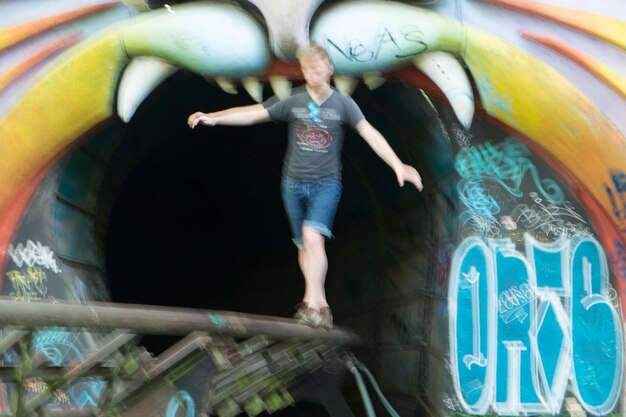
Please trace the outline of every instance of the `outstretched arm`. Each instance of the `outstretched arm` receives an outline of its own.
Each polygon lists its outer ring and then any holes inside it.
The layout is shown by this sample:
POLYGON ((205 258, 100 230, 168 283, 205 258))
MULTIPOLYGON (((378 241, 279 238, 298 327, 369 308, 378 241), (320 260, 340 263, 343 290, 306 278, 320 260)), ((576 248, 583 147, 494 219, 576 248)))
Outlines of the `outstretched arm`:
POLYGON ((417 170, 412 166, 402 163, 381 133, 370 124, 367 120, 363 119, 356 126, 357 131, 380 158, 384 160, 395 172, 399 185, 403 186, 405 182, 411 182, 420 192, 423 188, 421 178, 417 170))
POLYGON ((235 107, 216 112, 208 113, 196 112, 190 115, 187 122, 190 128, 194 128, 199 124, 207 126, 223 125, 238 126, 251 125, 259 123, 266 122, 270 120, 269 114, 262 104, 254 104, 254 105, 235 107))

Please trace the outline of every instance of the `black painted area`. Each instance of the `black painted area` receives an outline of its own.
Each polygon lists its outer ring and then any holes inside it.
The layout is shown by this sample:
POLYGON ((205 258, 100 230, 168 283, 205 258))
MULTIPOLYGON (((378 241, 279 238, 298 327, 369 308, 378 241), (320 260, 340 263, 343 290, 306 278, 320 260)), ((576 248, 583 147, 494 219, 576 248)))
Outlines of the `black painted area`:
POLYGON ((124 141, 137 141, 136 163, 123 185, 113 210, 107 240, 107 268, 114 301, 218 309, 240 309, 253 312, 254 307, 236 306, 232 302, 246 280, 255 275, 260 265, 281 261, 286 253, 292 254, 288 228, 279 197, 280 168, 285 142, 284 128, 271 124, 256 127, 228 128, 222 127, 189 129, 186 124, 187 115, 196 110, 206 111, 230 106, 250 104, 250 99, 243 94, 232 96, 217 90, 199 78, 179 75, 170 80, 145 103, 127 129, 124 141))

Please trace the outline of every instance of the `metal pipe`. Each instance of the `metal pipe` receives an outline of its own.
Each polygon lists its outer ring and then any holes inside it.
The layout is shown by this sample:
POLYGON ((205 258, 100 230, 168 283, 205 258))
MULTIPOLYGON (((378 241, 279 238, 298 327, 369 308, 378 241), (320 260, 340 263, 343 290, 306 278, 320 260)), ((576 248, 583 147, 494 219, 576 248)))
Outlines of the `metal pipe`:
POLYGON ((31 332, 24 330, 10 330, 0 341, 0 353, 4 352, 15 345, 19 341, 31 332))
POLYGON ((107 331, 122 329, 139 334, 172 335, 185 335, 195 331, 205 331, 211 336, 219 336, 241 338, 248 338, 254 335, 263 334, 275 340, 294 338, 313 339, 320 339, 340 345, 355 345, 363 343, 357 335, 347 329, 315 329, 299 324, 295 320, 268 316, 254 315, 232 312, 139 305, 107 303, 73 304, 55 301, 55 303, 36 301, 28 302, 0 299, 0 327, 12 326, 25 328, 46 327, 86 328, 107 331))

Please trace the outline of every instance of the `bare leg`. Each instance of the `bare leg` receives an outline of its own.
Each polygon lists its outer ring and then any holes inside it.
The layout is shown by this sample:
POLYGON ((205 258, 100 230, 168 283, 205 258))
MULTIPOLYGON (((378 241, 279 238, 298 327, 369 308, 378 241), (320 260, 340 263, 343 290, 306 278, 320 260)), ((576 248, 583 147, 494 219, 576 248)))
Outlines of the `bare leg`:
POLYGON ((303 300, 310 307, 317 309, 328 306, 324 287, 328 264, 325 249, 325 237, 313 229, 304 226, 302 229, 303 248, 298 251, 298 260, 305 279, 305 292, 303 300))

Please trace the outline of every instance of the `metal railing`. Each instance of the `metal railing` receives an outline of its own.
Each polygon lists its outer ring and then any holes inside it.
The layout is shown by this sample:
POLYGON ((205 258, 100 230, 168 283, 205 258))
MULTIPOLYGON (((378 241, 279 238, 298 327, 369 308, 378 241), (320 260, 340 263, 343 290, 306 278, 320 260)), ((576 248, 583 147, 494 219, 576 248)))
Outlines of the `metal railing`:
POLYGON ((312 374, 324 374, 324 368, 337 372, 349 347, 362 343, 359 337, 347 329, 313 329, 288 319, 231 312, 106 303, 84 305, 59 302, 25 302, 0 299, 0 355, 6 359, 0 365, 0 375, 6 400, 0 411, 2 415, 18 417, 61 415, 129 416, 175 415, 179 407, 193 407, 193 412, 187 410, 185 416, 201 414, 231 417, 244 412, 253 417, 264 411, 272 412, 293 404, 297 400, 289 391, 312 374), (90 348, 70 358, 52 344, 55 355, 38 345, 43 334, 50 328, 65 335, 98 334, 90 348), (103 386, 87 407, 73 406, 59 400, 67 397, 64 390, 85 379, 103 386), (184 335, 181 340, 155 358, 135 343, 139 335, 184 335))

